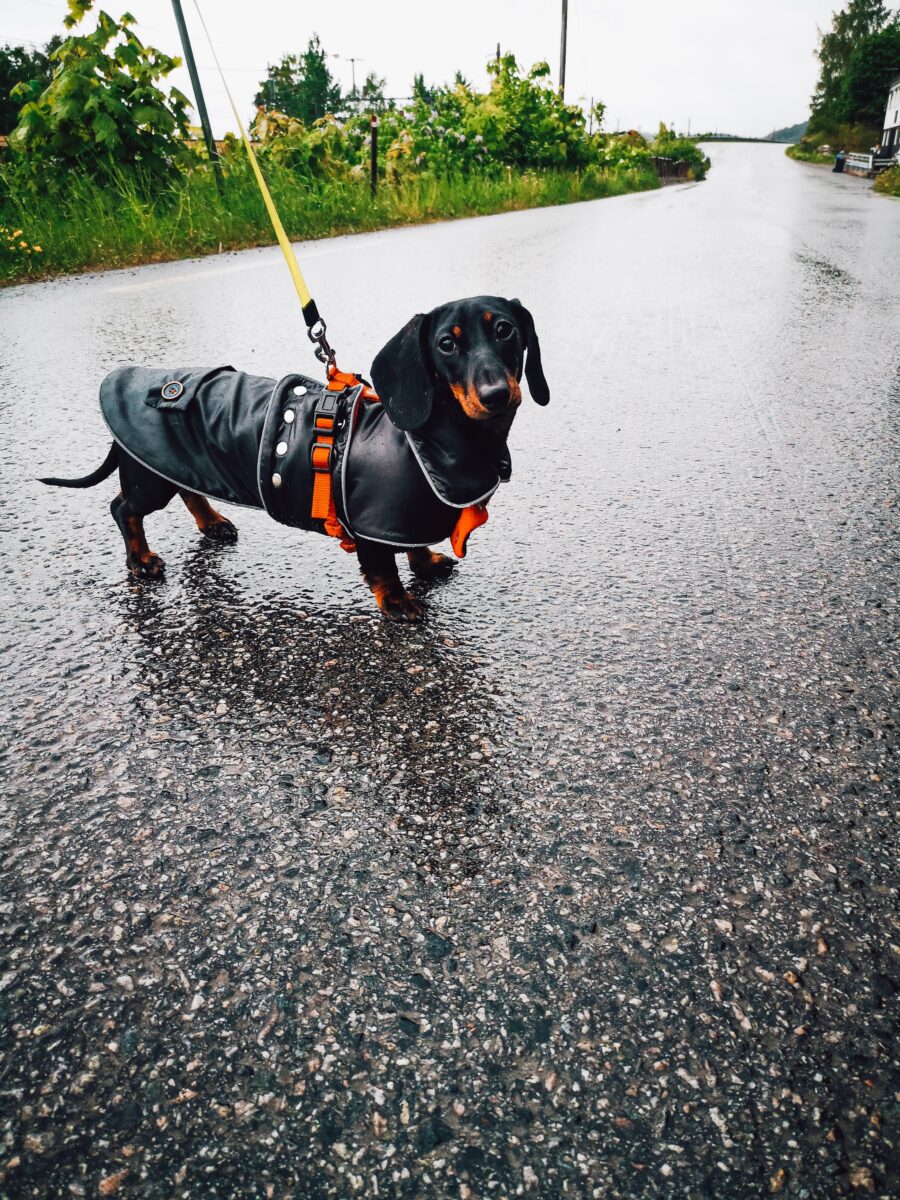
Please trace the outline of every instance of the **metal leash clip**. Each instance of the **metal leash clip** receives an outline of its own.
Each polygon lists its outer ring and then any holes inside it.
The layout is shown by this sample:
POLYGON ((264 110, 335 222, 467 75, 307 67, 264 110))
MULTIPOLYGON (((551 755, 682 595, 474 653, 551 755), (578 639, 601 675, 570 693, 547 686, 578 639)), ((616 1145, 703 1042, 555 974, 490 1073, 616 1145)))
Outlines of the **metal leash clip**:
POLYGON ((314 351, 315 357, 329 369, 336 368, 336 359, 335 352, 331 347, 326 337, 326 324, 320 317, 313 325, 307 328, 308 337, 315 347, 314 351))

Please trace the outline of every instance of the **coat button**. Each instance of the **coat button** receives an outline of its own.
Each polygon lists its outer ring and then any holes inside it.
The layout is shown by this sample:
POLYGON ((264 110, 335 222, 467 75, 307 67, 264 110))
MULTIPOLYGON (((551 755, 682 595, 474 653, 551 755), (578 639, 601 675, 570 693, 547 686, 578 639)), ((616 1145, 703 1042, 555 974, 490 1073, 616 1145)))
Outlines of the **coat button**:
POLYGON ((291 409, 287 409, 283 415, 283 421, 288 424, 292 424, 295 418, 295 412, 291 409))
POLYGON ((287 442, 281 440, 276 446, 275 451, 277 455, 282 455, 286 454, 288 447, 287 442))
POLYGON ((307 394, 307 387, 303 385, 298 385, 293 388, 293 394, 299 397, 307 394))
POLYGON ((184 391, 184 385, 179 381, 169 381, 162 387, 161 394, 163 399, 170 402, 180 397, 184 391))
POLYGON ((277 488, 281 487, 282 483, 282 476, 278 473, 274 473, 272 476, 272 483, 273 487, 277 488))

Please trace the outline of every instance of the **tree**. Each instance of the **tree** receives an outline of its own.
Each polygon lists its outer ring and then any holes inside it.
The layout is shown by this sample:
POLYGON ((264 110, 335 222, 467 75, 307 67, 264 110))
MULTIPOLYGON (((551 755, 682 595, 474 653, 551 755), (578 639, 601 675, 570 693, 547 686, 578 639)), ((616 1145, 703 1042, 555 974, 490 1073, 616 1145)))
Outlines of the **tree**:
POLYGON ((893 18, 882 0, 850 0, 845 8, 833 16, 831 29, 820 35, 820 44, 816 53, 820 63, 820 77, 811 102, 812 113, 810 124, 810 131, 825 130, 837 123, 847 119, 841 97, 843 80, 853 54, 868 38, 884 29, 893 18))
POLYGON ((426 85, 422 73, 414 74, 411 92, 413 100, 421 101, 425 104, 430 105, 434 99, 435 89, 426 85))
POLYGON ((254 100, 255 105, 277 110, 308 125, 327 114, 338 111, 342 105, 341 90, 330 73, 318 35, 314 34, 302 55, 285 55, 279 64, 269 66, 266 79, 261 82, 254 100))
POLYGON ((63 42, 61 37, 54 35, 43 50, 37 49, 30 51, 23 46, 0 46, 0 133, 7 134, 16 126, 22 101, 11 96, 13 88, 20 83, 27 83, 35 79, 41 80, 46 87, 52 78, 53 66, 49 56, 63 42))
POLYGON ((900 71, 900 21, 896 20, 885 28, 862 41, 852 52, 842 79, 837 106, 839 120, 849 123, 859 123, 879 130, 882 126, 889 85, 900 71))
POLYGON ((387 100, 384 93, 386 84, 386 80, 377 76, 374 72, 369 72, 363 84, 359 94, 360 107, 364 110, 382 112, 393 106, 393 102, 387 100))

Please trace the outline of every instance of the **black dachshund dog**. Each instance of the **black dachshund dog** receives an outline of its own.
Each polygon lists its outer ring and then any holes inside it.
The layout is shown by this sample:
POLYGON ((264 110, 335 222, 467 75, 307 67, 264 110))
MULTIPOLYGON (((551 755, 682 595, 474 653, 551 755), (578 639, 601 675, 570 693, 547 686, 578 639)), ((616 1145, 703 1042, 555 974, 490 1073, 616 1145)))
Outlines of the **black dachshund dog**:
POLYGON ((533 319, 518 300, 481 296, 446 304, 415 317, 380 350, 371 367, 375 392, 357 377, 332 372, 327 385, 296 374, 278 381, 234 371, 231 367, 174 370, 128 367, 112 372, 101 385, 101 410, 115 440, 103 465, 83 479, 42 479, 56 486, 91 487, 118 469, 121 489, 110 508, 125 541, 128 568, 136 578, 160 578, 165 564, 146 544, 143 520, 179 494, 205 537, 223 542, 237 539, 236 526, 210 506, 206 496, 265 510, 280 522, 337 536, 346 550, 356 550, 361 571, 385 617, 415 622, 423 616, 422 604, 401 585, 395 555, 404 550, 415 574, 429 579, 449 575, 454 560, 429 548, 448 537, 458 558, 463 556, 468 533, 487 519, 486 503, 512 470, 506 441, 522 396, 520 384, 523 370, 533 399, 542 406, 550 400, 533 319))

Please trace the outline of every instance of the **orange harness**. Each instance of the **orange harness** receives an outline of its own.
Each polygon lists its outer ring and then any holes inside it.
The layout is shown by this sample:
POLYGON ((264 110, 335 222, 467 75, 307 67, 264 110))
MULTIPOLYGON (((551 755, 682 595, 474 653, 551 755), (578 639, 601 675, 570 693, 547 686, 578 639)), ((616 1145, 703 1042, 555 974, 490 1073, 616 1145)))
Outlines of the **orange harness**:
MULTIPOLYGON (((332 482, 333 451, 335 428, 335 415, 320 411, 316 415, 314 423, 316 438, 311 451, 311 461, 314 475, 311 509, 311 518, 324 521, 324 529, 327 534, 340 540, 341 548, 348 552, 354 552, 357 546, 338 520, 334 500, 332 482)), ((479 503, 463 508, 450 537, 451 546, 457 558, 465 557, 467 540, 471 533, 488 521, 487 503, 479 503)), ((332 362, 328 368, 327 391, 338 393, 363 383, 356 374, 339 371, 332 362)), ((370 386, 363 384, 362 398, 371 402, 380 402, 377 394, 370 386)))

